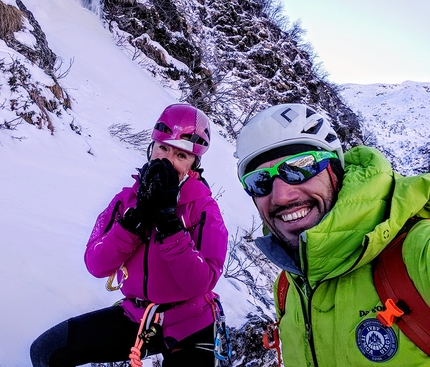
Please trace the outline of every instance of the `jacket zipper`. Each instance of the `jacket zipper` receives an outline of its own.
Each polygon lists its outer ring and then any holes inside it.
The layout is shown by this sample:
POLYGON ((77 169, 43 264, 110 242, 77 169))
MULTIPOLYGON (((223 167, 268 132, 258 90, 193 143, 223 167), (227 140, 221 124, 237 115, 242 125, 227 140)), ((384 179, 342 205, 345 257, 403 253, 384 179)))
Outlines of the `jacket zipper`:
POLYGON ((145 247, 143 261, 143 269, 144 273, 143 284, 143 294, 145 299, 149 300, 148 293, 148 286, 149 268, 149 264, 148 262, 150 242, 151 236, 151 230, 148 230, 148 231, 145 242, 145 247))
POLYGON ((197 250, 200 251, 201 249, 201 245, 203 232, 203 228, 205 223, 206 217, 206 211, 203 211, 201 214, 201 219, 199 223, 197 224, 200 224, 198 235, 198 240, 196 246, 197 250))
MULTIPOLYGON (((303 285, 302 289, 305 296, 307 300, 307 307, 306 306, 302 297, 301 296, 302 307, 304 318, 307 337, 311 351, 314 367, 318 367, 315 346, 313 337, 312 318, 312 298, 315 293, 321 282, 313 289, 311 287, 306 276, 301 277, 303 281, 303 285), (307 309, 307 313, 305 310, 307 309)), ((303 273, 307 275, 307 270, 308 268, 306 260, 306 245, 304 240, 302 243, 302 249, 303 273)), ((360 255, 350 269, 346 270, 344 273, 339 275, 339 277, 347 273, 356 266, 363 256, 367 248, 368 244, 368 240, 366 240, 363 246, 363 250, 360 255)), ((329 279, 323 280, 328 281, 329 279)))
POLYGON ((308 341, 312 356, 313 362, 314 367, 318 367, 318 365, 313 337, 313 332, 311 318, 312 320, 312 309, 311 305, 312 297, 315 291, 312 290, 306 278, 302 277, 301 278, 303 281, 303 286, 301 288, 307 301, 307 307, 305 301, 302 296, 300 298, 302 306, 302 311, 305 325, 306 335, 308 341))
POLYGON ((301 248, 302 250, 303 272, 304 275, 303 280, 303 291, 307 301, 307 307, 303 304, 304 300, 302 298, 302 307, 304 318, 307 337, 312 356, 314 367, 318 367, 318 362, 317 360, 315 348, 313 336, 312 321, 312 306, 311 308, 313 294, 316 291, 312 289, 306 276, 308 268, 308 265, 306 259, 306 244, 303 239, 301 248))

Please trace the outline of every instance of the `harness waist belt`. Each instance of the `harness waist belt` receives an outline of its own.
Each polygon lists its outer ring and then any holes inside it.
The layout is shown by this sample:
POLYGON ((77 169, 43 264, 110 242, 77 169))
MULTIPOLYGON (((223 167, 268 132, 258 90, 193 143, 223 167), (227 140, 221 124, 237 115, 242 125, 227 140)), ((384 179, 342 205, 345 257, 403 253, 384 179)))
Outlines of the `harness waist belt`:
MULTIPOLYGON (((123 300, 128 300, 132 302, 139 308, 146 308, 153 302, 146 300, 145 300, 138 298, 126 298, 123 300)), ((157 312, 164 312, 170 309, 183 303, 184 303, 184 301, 181 301, 177 302, 173 302, 160 304, 157 308, 157 312)))

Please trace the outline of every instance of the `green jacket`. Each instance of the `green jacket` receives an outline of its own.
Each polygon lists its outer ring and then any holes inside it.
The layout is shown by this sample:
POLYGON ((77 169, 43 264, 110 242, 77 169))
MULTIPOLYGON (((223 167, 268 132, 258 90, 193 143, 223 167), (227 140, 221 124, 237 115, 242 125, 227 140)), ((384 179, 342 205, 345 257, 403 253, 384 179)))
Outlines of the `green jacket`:
MULTIPOLYGON (((416 216, 430 219, 430 174, 411 177, 403 177, 393 171, 389 162, 375 149, 361 146, 352 149, 345 154, 345 178, 335 206, 318 225, 302 233, 300 248, 300 267, 296 266, 282 248, 277 240, 270 235, 257 239, 256 243, 269 259, 286 271, 290 286, 287 296, 286 312, 279 325, 284 365, 298 367, 312 366, 325 367, 360 367, 368 366, 407 367, 430 366, 430 358, 413 344, 396 326, 384 329, 376 318, 376 312, 382 310, 383 306, 373 285, 371 262, 394 238, 409 218, 416 216)), ((423 298, 430 306, 430 220, 421 220, 411 229, 403 245, 403 256, 409 274, 423 298)), ((279 313, 277 298, 277 280, 274 291, 278 317, 279 313)))

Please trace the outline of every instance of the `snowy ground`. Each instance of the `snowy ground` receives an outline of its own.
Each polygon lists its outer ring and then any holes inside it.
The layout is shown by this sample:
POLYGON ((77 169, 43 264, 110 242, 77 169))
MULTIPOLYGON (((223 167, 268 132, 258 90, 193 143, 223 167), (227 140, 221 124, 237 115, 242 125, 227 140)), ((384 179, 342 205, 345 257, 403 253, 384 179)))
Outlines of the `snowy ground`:
MULTIPOLYGON (((1 205, 0 220, 1 252, 0 259, 1 293, 2 297, 0 320, 0 367, 26 367, 31 365, 28 353, 31 342, 41 333, 51 326, 69 317, 109 305, 122 296, 117 292, 110 293, 105 290, 105 279, 95 279, 87 272, 83 262, 83 252, 96 217, 105 207, 117 191, 133 182, 131 175, 145 160, 144 156, 110 136, 108 126, 117 123, 129 123, 138 131, 151 128, 164 107, 177 101, 177 94, 168 89, 163 89, 158 82, 142 70, 120 51, 95 14, 83 8, 77 0, 24 0, 25 4, 42 26, 52 50, 63 59, 66 67, 72 59, 73 65, 68 75, 60 81, 73 99, 73 114, 54 119, 55 131, 54 135, 29 125, 20 125, 18 131, 0 130, 0 201, 1 205), (82 136, 72 132, 69 126, 72 119, 84 128, 82 136)), ((216 194, 229 231, 233 235, 239 227, 248 229, 257 214, 251 201, 243 191, 236 177, 234 147, 214 132, 211 148, 203 160, 205 176, 216 194)), ((230 326, 239 326, 244 320, 244 316, 253 306, 247 292, 241 293, 223 277, 216 290, 221 294, 230 326)), ((0 58, 19 57, 0 40, 0 58)))

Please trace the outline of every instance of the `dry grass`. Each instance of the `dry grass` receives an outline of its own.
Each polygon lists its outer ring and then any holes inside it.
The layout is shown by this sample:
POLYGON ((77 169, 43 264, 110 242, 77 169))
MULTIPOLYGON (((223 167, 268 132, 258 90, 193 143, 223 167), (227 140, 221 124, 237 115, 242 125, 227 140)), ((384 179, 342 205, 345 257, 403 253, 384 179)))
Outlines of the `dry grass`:
POLYGON ((5 37, 9 35, 19 31, 23 28, 23 15, 21 11, 16 7, 11 5, 7 5, 0 0, 0 38, 5 39, 5 37))
POLYGON ((57 83, 56 83, 52 86, 47 86, 48 90, 49 88, 53 94, 59 101, 63 103, 63 106, 68 109, 72 108, 71 107, 71 100, 67 92, 57 83))

